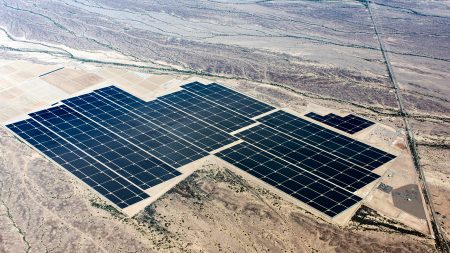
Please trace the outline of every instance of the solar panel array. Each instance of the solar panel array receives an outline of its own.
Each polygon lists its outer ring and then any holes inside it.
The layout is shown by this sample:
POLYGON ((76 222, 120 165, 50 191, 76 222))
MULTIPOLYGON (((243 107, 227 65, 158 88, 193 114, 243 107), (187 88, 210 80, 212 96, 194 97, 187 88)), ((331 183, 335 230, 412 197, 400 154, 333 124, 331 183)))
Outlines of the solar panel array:
POLYGON ((118 106, 111 105, 111 102, 97 94, 87 94, 81 96, 62 101, 67 105, 93 120, 134 145, 148 152, 164 161, 166 163, 174 167, 179 167, 189 163, 209 154, 191 143, 155 124, 118 106))
POLYGON ((195 82, 181 86, 182 90, 162 96, 152 101, 146 102, 114 86, 107 87, 79 96, 63 100, 62 104, 29 114, 30 118, 6 126, 41 152, 94 189, 122 209, 150 197, 145 190, 181 175, 179 168, 212 153, 216 150, 239 140, 245 141, 217 152, 217 156, 328 216, 333 217, 362 200, 354 192, 380 177, 371 171, 393 159, 392 155, 305 120, 283 111, 277 111, 271 106, 215 83, 207 85, 195 82), (247 130, 240 130, 251 125, 247 130))
POLYGON ((329 152, 320 149, 314 146, 299 140, 293 138, 269 127, 264 125, 259 125, 237 134, 237 136, 248 142, 269 152, 318 176, 341 187, 353 192, 380 177, 378 175, 329 152))
POLYGON ((271 185, 288 194, 295 198, 332 217, 336 215, 360 201, 361 198, 309 172, 291 164, 281 159, 274 155, 257 148, 250 144, 246 143, 241 143, 230 148, 218 153, 217 156, 271 185))
POLYGON ((243 115, 251 118, 270 111, 276 109, 271 106, 239 93, 216 83, 213 83, 208 85, 204 85, 198 82, 194 82, 182 86, 185 90, 191 91, 207 99, 208 100, 213 101, 226 106, 230 110, 236 111, 243 115))
POLYGON ((33 119, 27 119, 7 126, 14 132, 45 155, 59 164, 65 169, 94 189, 99 193, 121 208, 128 206, 149 197, 146 193, 122 177, 114 171, 108 168, 101 163, 78 148, 46 128, 33 119))
POLYGON ((108 99, 117 105, 133 112, 133 114, 145 119, 161 127, 205 150, 209 152, 236 141, 237 139, 226 132, 217 128, 159 100, 145 102, 113 86, 111 87, 106 87, 95 92, 108 99))
POLYGON ((372 170, 392 160, 395 156, 383 151, 328 129, 283 111, 278 111, 257 120, 262 123, 273 128, 312 145, 338 156, 362 167, 372 170))
POLYGON ((175 92, 158 98, 160 100, 175 107, 184 112, 192 115, 212 125, 225 131, 230 132, 237 130, 251 124, 255 123, 255 121, 223 106, 205 99, 199 95, 182 90, 182 91, 175 92))
POLYGON ((306 116, 313 119, 330 126, 350 134, 353 134, 362 130, 374 124, 374 122, 369 121, 363 118, 350 114, 344 117, 332 113, 322 116, 313 112, 310 112, 304 116, 306 116))

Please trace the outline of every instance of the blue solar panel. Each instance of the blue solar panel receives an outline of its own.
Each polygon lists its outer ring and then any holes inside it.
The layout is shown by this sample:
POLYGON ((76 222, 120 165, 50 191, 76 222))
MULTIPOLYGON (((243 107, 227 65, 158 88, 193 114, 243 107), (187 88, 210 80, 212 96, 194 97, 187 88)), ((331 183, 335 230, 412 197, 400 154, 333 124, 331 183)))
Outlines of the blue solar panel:
POLYGON ((173 167, 177 168, 208 155, 208 153, 195 145, 170 132, 164 126, 160 126, 120 106, 116 106, 107 99, 97 94, 87 94, 69 99, 62 101, 67 105, 123 138, 154 155, 173 167))
POLYGON ((243 142, 215 154, 220 158, 232 164, 253 176, 273 186, 287 194, 323 213, 331 217, 333 217, 357 203, 361 200, 361 198, 300 168, 281 159, 250 144, 243 142))
POLYGON ((276 156, 294 164, 326 180, 353 192, 361 188, 379 178, 379 176, 357 165, 351 163, 339 157, 322 150, 302 141, 293 138, 269 127, 261 124, 241 132, 237 134, 237 136, 250 143, 276 156))
POLYGON ((232 132, 255 122, 249 118, 210 101, 206 100, 199 96, 191 93, 185 90, 181 91, 176 92, 160 97, 158 100, 162 101, 175 107, 218 128, 228 132, 232 132))
POLYGON ((344 117, 342 117, 332 113, 322 116, 313 112, 310 112, 304 116, 306 116, 313 119, 340 130, 348 133, 353 134, 362 130, 374 124, 374 123, 363 118, 350 114, 344 117))
POLYGON ((62 105, 30 114, 31 117, 57 134, 75 146, 79 148, 136 185, 144 190, 181 174, 176 170, 111 132, 73 110, 65 105, 62 105))
POLYGON ((139 117, 141 117, 169 131, 175 135, 180 137, 192 144, 208 152, 212 151, 229 144, 237 140, 238 139, 221 130, 205 122, 167 104, 161 101, 144 102, 121 90, 115 89, 116 93, 108 92, 112 89, 108 87, 106 88, 95 91, 95 93, 100 95, 121 106, 129 110, 139 117), (129 101, 133 101, 130 106, 129 101))
POLYGON ((372 170, 390 161, 395 158, 395 156, 383 151, 335 132, 323 127, 305 120, 283 111, 278 111, 258 119, 262 123, 305 142, 315 146, 347 160, 367 169, 372 170))
POLYGON ((204 85, 198 82, 191 82, 193 83, 186 84, 181 87, 202 97, 210 101, 223 105, 232 110, 238 112, 243 115, 251 118, 270 111, 275 109, 275 108, 250 97, 239 93, 231 89, 225 87, 216 83, 213 83, 208 85, 204 85))
POLYGON ((8 125, 7 126, 9 129, 22 138, 48 157, 101 194, 119 207, 124 208, 149 197, 150 196, 138 188, 79 149, 67 142, 31 118, 8 125))

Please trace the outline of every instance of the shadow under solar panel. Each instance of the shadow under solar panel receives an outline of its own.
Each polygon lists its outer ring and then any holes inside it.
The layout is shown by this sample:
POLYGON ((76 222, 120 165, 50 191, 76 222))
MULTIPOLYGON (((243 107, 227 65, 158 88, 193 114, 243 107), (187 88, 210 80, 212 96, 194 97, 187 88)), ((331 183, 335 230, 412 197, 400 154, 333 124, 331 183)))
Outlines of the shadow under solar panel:
POLYGON ((254 146, 245 142, 243 142, 217 153, 217 156, 253 176, 273 186, 279 190, 325 214, 328 216, 333 217, 344 211, 360 201, 361 198, 304 170, 254 146))
POLYGON ((32 119, 27 119, 6 126, 12 131, 69 172, 94 189, 99 193, 122 209, 149 197, 149 195, 97 161, 76 147, 67 142, 34 120, 32 119))

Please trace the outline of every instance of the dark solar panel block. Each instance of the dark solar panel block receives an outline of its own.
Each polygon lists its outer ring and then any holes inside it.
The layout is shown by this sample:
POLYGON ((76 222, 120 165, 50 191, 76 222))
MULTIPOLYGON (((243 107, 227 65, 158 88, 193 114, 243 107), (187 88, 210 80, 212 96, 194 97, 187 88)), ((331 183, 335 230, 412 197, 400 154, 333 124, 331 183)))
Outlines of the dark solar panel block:
MULTIPOLYGON (((228 133, 256 122, 250 118, 272 110, 272 107, 217 84, 205 85, 198 83, 191 83, 183 86, 184 90, 166 95, 150 102, 146 102, 114 86, 103 88, 89 94, 65 100, 66 105, 51 108, 30 115, 41 123, 57 133, 49 132, 75 148, 76 152, 67 152, 66 147, 50 142, 34 128, 25 123, 21 132, 27 131, 36 137, 30 139, 39 150, 47 146, 49 156, 60 164, 65 163, 65 168, 102 194, 107 194, 114 190, 114 197, 110 196, 113 202, 118 198, 122 206, 138 200, 136 196, 123 201, 127 193, 115 181, 108 178, 113 174, 120 180, 133 183, 144 189, 179 175, 170 165, 177 167, 204 156, 209 152, 237 140, 228 133), (100 173, 95 170, 99 167, 106 169, 100 173), (96 182, 106 182, 101 186, 96 182)), ((277 132, 267 126, 261 125, 238 134, 247 141, 256 144, 242 143, 220 152, 218 156, 256 177, 332 217, 358 202, 360 198, 348 192, 360 188, 373 181, 372 173, 355 165, 360 165, 370 170, 392 160, 394 156, 284 112, 279 111, 258 120, 284 133, 277 132), (294 135, 298 140, 289 137, 294 135)), ((365 125, 351 114, 344 120, 328 115, 328 122, 349 128, 356 124, 365 125)))
POLYGON ((374 122, 369 121, 365 119, 351 114, 344 117, 331 113, 324 116, 322 116, 313 112, 310 112, 304 116, 306 116, 313 119, 330 126, 350 134, 353 134, 362 130, 374 124, 374 122))
POLYGON ((158 99, 179 109, 214 126, 227 132, 231 132, 256 122, 249 118, 227 108, 207 100, 186 90, 183 90, 163 96, 158 99))
POLYGON ((212 151, 221 147, 230 144, 238 139, 219 129, 161 101, 144 102, 134 98, 133 107, 123 101, 123 99, 133 99, 134 96, 123 91, 119 90, 114 90, 118 92, 110 95, 101 89, 94 92, 127 109, 145 119, 162 127, 192 144, 208 152, 212 151))
POLYGON ((167 177, 172 178, 181 174, 171 167, 121 138, 87 118, 64 105, 29 114, 38 122, 47 127, 75 146, 84 151, 111 169, 141 188, 146 189, 165 181, 167 177), (165 178, 159 177, 154 174, 155 170, 164 172, 165 178))
POLYGON ((200 96, 213 102, 219 103, 221 105, 225 105, 229 109, 238 112, 243 115, 251 118, 270 111, 276 109, 271 106, 257 100, 216 83, 213 83, 208 85, 204 85, 198 82, 191 82, 193 83, 186 84, 181 87, 194 93, 200 96))
POLYGON ((177 168, 208 155, 208 153, 195 145, 195 143, 190 142, 168 131, 166 127, 158 125, 120 106, 114 106, 115 104, 100 95, 91 93, 65 100, 63 102, 94 121, 132 143, 162 160, 173 167, 177 168))
POLYGON ((378 175, 361 167, 304 142, 293 138, 269 127, 262 124, 241 132, 237 134, 238 137, 260 148, 300 167, 328 181, 336 184, 341 187, 353 192, 373 181, 379 178, 378 175))
POLYGON ((289 195, 331 217, 335 216, 344 210, 359 202, 361 198, 304 170, 254 146, 250 144, 243 142, 215 154, 220 158, 243 170, 261 180, 268 183, 289 195))
POLYGON ((326 128, 305 120, 283 111, 278 111, 257 120, 262 123, 282 132, 333 154, 356 164, 367 169, 372 170, 395 158, 395 156, 383 151, 343 135, 330 130, 326 128))
POLYGON ((6 126, 12 131, 62 167, 94 189, 119 207, 124 208, 149 197, 150 196, 106 167, 91 157, 74 146, 67 142, 32 119, 27 119, 6 126))

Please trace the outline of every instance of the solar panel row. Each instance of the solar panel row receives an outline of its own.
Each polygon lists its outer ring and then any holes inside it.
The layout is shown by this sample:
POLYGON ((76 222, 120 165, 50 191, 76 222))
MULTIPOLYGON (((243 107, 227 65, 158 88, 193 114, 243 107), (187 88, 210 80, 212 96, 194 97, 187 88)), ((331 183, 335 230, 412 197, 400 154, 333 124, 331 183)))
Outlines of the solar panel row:
POLYGON ((322 116, 313 112, 310 112, 304 116, 306 116, 313 119, 348 133, 353 134, 362 130, 374 124, 374 123, 363 118, 350 114, 344 117, 342 117, 332 113, 322 116))
POLYGON ((230 163, 261 180, 275 187, 289 195, 326 214, 332 217, 340 213, 360 201, 361 198, 308 172, 281 159, 250 144, 244 142, 215 154, 222 159, 230 163))
POLYGON ((121 208, 126 207, 149 197, 150 196, 119 175, 88 155, 84 152, 41 125, 36 121, 32 119, 25 120, 12 124, 6 126, 11 130, 41 152, 64 168, 72 174, 93 188, 102 195, 121 208))
POLYGON ((257 120, 262 123, 305 142, 315 146, 367 169, 372 170, 392 160, 395 156, 373 147, 340 134, 318 125, 305 120, 283 111, 278 111, 257 120))

